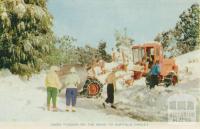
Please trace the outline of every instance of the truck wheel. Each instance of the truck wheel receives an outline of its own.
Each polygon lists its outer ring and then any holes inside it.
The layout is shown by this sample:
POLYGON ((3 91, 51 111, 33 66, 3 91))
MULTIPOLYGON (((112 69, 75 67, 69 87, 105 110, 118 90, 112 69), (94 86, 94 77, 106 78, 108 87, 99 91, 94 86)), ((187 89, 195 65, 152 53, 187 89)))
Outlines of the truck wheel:
POLYGON ((178 78, 175 74, 172 78, 172 84, 175 85, 178 83, 178 78))
POLYGON ((83 86, 84 95, 89 98, 93 97, 97 97, 101 96, 103 85, 101 82, 96 79, 94 79, 88 78, 85 83, 84 88, 83 86))
POLYGON ((171 72, 164 78, 164 82, 166 86, 167 87, 171 85, 173 85, 177 84, 178 80, 177 74, 176 76, 175 73, 171 72))

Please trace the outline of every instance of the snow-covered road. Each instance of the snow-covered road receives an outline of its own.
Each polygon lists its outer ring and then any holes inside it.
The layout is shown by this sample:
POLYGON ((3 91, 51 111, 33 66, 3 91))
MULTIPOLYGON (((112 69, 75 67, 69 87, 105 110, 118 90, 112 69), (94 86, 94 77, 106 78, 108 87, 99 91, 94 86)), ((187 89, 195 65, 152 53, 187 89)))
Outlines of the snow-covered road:
POLYGON ((59 112, 52 112, 46 111, 46 94, 43 81, 46 74, 42 73, 34 76, 28 81, 22 81, 18 76, 12 75, 7 71, 2 71, 0 74, 0 107, 1 111, 0 120, 2 122, 14 122, 12 121, 21 122, 49 122, 80 123, 86 123, 90 122, 94 123, 101 122, 105 123, 114 122, 134 122, 135 120, 123 115, 116 114, 116 112, 112 113, 107 110, 103 109, 101 99, 96 99, 78 98, 77 107, 77 112, 73 113, 74 112, 65 112, 65 100, 62 96, 58 98, 58 102, 59 112))

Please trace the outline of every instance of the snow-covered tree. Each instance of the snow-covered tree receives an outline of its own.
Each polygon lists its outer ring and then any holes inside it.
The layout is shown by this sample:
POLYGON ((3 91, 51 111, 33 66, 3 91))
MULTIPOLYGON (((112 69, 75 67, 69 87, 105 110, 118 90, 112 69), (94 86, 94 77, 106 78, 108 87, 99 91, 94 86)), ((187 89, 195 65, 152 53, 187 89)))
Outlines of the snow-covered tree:
POLYGON ((190 8, 185 11, 179 16, 180 20, 180 21, 177 22, 175 29, 175 34, 177 42, 178 48, 181 49, 182 53, 186 53, 193 50, 197 48, 199 48, 200 44, 200 8, 199 4, 193 4, 190 8))
POLYGON ((171 29, 171 30, 160 33, 156 36, 154 40, 162 43, 165 53, 170 53, 170 56, 174 56, 188 52, 196 49, 199 48, 200 44, 200 8, 198 4, 193 4, 189 9, 185 11, 180 15, 180 19, 177 23, 175 27, 176 28, 171 29))
POLYGON ((54 65, 71 64, 77 64, 78 62, 77 50, 75 46, 76 40, 76 39, 70 36, 66 36, 68 35, 62 37, 58 38, 57 38, 56 42, 55 40, 56 43, 52 45, 50 51, 51 51, 49 55, 48 57, 47 55, 46 61, 48 65, 54 65))
POLYGON ((119 49, 119 46, 122 46, 129 47, 133 44, 134 40, 134 39, 128 36, 127 36, 126 32, 127 34, 126 29, 125 27, 124 32, 124 34, 119 31, 116 31, 115 34, 116 47, 119 49))
POLYGON ((53 65, 72 64, 80 64, 85 65, 89 64, 89 65, 96 61, 100 59, 102 59, 106 61, 110 61, 110 56, 106 51, 106 42, 104 41, 100 41, 99 44, 98 48, 91 47, 90 45, 86 45, 83 47, 78 47, 76 46, 77 42, 77 40, 71 36, 66 35, 66 36, 61 37, 56 39, 55 44, 51 45, 50 53, 45 60, 48 66, 49 65, 53 65))
POLYGON ((85 45, 85 47, 78 47, 77 50, 78 60, 80 64, 85 65, 89 65, 87 64, 91 65, 92 64, 99 59, 99 56, 98 49, 94 48, 89 45, 85 45))
POLYGON ((111 60, 111 55, 110 55, 106 52, 106 48, 107 44, 105 41, 101 40, 99 43, 98 48, 99 58, 103 59, 105 61, 110 62, 111 60))
POLYGON ((174 35, 174 31, 173 30, 169 30, 169 31, 164 32, 157 34, 157 35, 154 40, 154 41, 158 41, 159 42, 162 44, 164 50, 164 54, 170 57, 172 56, 176 56, 180 54, 181 52, 177 47, 177 42, 174 35))
POLYGON ((154 40, 162 43, 162 45, 165 51, 167 48, 168 48, 172 40, 173 34, 173 32, 171 31, 166 31, 168 32, 163 32, 158 34, 155 38, 154 40))
POLYGON ((18 74, 24 76, 24 75, 29 76, 33 73, 40 71, 43 63, 43 60, 48 53, 50 48, 49 47, 53 42, 53 33, 51 29, 52 25, 52 17, 49 13, 46 6, 46 0, 0 0, 0 68, 6 68, 10 69, 12 73, 18 74))

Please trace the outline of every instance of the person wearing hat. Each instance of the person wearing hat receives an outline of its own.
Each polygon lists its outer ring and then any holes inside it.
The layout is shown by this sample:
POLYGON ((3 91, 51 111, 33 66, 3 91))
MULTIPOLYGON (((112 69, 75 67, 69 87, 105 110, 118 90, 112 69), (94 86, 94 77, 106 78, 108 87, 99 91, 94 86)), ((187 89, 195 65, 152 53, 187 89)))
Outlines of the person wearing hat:
POLYGON ((75 109, 76 103, 77 91, 77 87, 80 83, 80 78, 77 73, 75 67, 72 67, 70 70, 70 74, 67 75, 65 79, 64 85, 66 88, 66 111, 69 111, 71 106, 72 106, 72 112, 73 112, 77 111, 75 109))
POLYGON ((53 111, 57 111, 57 107, 56 104, 58 91, 61 87, 61 83, 56 72, 58 72, 60 70, 59 67, 55 66, 53 66, 49 69, 51 70, 47 73, 45 81, 45 85, 47 89, 47 110, 50 111, 50 103, 52 98, 53 106, 53 111))

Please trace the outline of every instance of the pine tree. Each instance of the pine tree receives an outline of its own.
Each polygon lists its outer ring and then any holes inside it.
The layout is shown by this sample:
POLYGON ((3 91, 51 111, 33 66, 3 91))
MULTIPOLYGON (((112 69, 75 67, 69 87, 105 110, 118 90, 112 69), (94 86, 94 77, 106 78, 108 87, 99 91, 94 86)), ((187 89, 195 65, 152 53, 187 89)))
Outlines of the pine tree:
POLYGON ((39 72, 42 68, 43 60, 49 52, 51 44, 53 43, 53 33, 51 29, 52 25, 52 17, 49 13, 46 6, 46 0, 0 0, 0 68, 9 68, 12 73, 17 74, 24 76, 24 75, 29 76, 33 73, 39 72))

